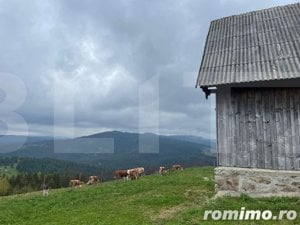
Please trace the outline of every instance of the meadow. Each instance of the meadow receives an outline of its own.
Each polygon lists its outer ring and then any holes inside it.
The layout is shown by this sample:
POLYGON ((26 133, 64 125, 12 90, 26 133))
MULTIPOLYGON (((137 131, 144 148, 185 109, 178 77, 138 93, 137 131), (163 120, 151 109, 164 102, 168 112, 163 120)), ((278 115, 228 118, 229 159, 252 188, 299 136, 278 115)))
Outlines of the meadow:
POLYGON ((165 175, 156 174, 145 176, 138 180, 128 181, 121 180, 106 182, 97 186, 84 186, 81 188, 66 188, 50 190, 48 197, 43 197, 41 192, 36 192, 11 196, 0 197, 0 224, 32 224, 71 225, 76 224, 85 225, 149 225, 160 225, 209 224, 250 224, 254 225, 259 224, 300 224, 300 220, 299 216, 295 221, 282 220, 278 221, 221 221, 203 220, 204 210, 222 209, 238 210, 242 207, 249 209, 267 209, 271 210, 275 213, 282 209, 289 210, 296 210, 300 217, 300 198, 273 198, 253 199, 247 196, 242 196, 238 198, 227 197, 215 199, 214 194, 213 167, 198 168, 189 168, 182 171, 175 171, 165 175))

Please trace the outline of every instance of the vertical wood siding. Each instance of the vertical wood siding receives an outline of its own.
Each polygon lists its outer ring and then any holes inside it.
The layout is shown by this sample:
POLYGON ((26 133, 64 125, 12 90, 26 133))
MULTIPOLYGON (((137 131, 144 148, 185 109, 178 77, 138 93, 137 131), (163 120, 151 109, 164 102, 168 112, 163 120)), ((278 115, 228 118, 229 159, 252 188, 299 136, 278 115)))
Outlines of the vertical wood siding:
POLYGON ((218 161, 220 166, 230 166, 288 170, 300 170, 300 88, 219 88, 216 95, 217 113, 217 135, 218 161))

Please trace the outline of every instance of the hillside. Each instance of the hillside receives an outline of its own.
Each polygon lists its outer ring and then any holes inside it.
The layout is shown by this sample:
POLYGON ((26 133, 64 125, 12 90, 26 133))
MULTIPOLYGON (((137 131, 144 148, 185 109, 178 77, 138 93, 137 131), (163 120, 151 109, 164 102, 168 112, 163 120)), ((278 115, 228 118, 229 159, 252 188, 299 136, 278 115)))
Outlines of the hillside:
MULTIPOLYGON (((123 169, 141 166, 145 167, 149 171, 155 171, 160 165, 171 166, 172 164, 179 163, 186 167, 209 165, 214 165, 216 159, 214 154, 210 154, 214 145, 213 141, 189 136, 160 136, 152 134, 145 134, 131 133, 115 131, 105 132, 77 138, 72 140, 57 140, 56 146, 63 146, 67 149, 73 149, 67 145, 69 144, 79 146, 80 141, 88 138, 89 140, 105 138, 109 138, 114 140, 114 153, 99 153, 95 154, 89 153, 85 153, 88 149, 85 141, 81 150, 80 146, 75 153, 62 153, 65 149, 58 149, 58 151, 54 151, 54 145, 53 140, 38 141, 32 142, 28 142, 21 148, 16 151, 4 154, 1 155, 5 156, 9 156, 43 158, 53 158, 63 160, 68 160, 81 163, 84 163, 99 167, 100 166, 105 172, 104 176, 108 179, 112 179, 112 171, 116 169, 123 169), (139 137, 141 137, 145 140, 149 140, 149 138, 154 137, 158 139, 159 147, 159 153, 139 153, 139 137)), ((146 147, 153 148, 150 140, 149 143, 146 147)))
MULTIPOLYGON (((234 223, 231 221, 203 221, 204 210, 223 209, 240 210, 241 206, 250 209, 269 209, 277 213, 279 209, 293 209, 300 213, 300 200, 297 198, 272 198, 255 200, 245 196, 238 198, 222 198, 215 200, 212 199, 214 191, 213 172, 213 167, 205 167, 203 168, 191 168, 161 176, 157 174, 146 176, 138 180, 125 182, 121 180, 106 182, 101 185, 92 187, 88 186, 76 189, 68 188, 64 189, 50 190, 50 195, 47 197, 42 197, 40 192, 22 195, 4 197, 0 198, 0 224, 73 224, 88 225, 92 224, 119 225, 175 224, 229 224, 234 223)), ((275 225, 300 224, 300 217, 295 221, 254 221, 256 223, 236 221, 234 224, 266 224, 275 225)))
MULTIPOLYGON (((80 139, 85 144, 83 140, 90 139, 88 140, 96 139, 100 140, 111 139, 113 142, 113 153, 139 153, 139 139, 146 140, 146 144, 150 148, 154 146, 152 139, 156 137, 159 141, 159 153, 191 153, 196 149, 199 151, 204 152, 212 150, 215 146, 214 140, 205 139, 200 137, 192 136, 167 136, 148 133, 143 134, 114 131, 110 131, 71 139, 57 139, 53 140, 48 137, 43 138, 41 137, 28 137, 24 145, 20 147, 15 151, 8 153, 11 155, 25 156, 34 154, 38 156, 56 153, 61 153, 68 152, 63 149, 59 149, 59 147, 66 148, 74 143, 81 145, 80 144, 80 139), (58 149, 54 150, 54 140, 58 149), (147 140, 151 140, 148 143, 147 140)), ((23 136, 3 136, 0 145, 1 152, 7 152, 10 146, 13 146, 21 143, 23 136)), ((82 149, 78 149, 67 153, 89 153, 86 148, 83 144, 82 149)), ((102 143, 104 148, 109 148, 110 147, 106 146, 104 140, 102 143)))

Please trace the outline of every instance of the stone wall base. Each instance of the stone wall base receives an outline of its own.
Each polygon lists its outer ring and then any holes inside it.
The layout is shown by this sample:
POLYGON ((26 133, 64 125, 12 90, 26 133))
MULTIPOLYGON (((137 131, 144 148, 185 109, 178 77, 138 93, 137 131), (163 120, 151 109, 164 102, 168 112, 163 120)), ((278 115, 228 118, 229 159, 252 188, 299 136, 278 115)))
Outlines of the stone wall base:
POLYGON ((261 169, 254 169, 231 167, 216 167, 215 170, 215 183, 216 197, 223 196, 240 196, 240 194, 246 194, 252 197, 266 197, 275 196, 296 197, 294 196, 300 197, 300 171, 273 170, 261 169))

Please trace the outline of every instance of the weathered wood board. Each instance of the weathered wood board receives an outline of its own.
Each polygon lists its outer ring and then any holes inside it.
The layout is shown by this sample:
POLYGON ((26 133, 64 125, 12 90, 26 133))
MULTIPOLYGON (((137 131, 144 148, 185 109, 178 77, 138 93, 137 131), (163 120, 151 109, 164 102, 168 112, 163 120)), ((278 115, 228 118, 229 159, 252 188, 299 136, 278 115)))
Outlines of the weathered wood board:
POLYGON ((252 168, 281 169, 279 170, 300 170, 300 88, 218 88, 216 95, 217 112, 217 136, 218 162, 220 166, 232 166, 252 168))

